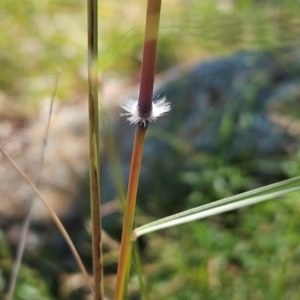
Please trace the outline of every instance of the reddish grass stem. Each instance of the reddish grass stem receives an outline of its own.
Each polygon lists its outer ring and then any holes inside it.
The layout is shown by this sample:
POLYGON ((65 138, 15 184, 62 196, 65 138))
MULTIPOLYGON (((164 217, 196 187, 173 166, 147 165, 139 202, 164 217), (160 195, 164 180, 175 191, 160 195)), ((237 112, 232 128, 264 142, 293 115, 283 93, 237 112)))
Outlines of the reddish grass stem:
POLYGON ((141 78, 139 95, 138 104, 139 112, 141 117, 145 118, 149 117, 152 109, 152 102, 154 82, 155 69, 156 61, 156 54, 158 33, 160 14, 161 4, 161 0, 148 0, 147 12, 145 32, 144 44, 142 65, 141 70, 141 78))
POLYGON ((131 234, 133 226, 139 177, 144 143, 146 133, 148 125, 147 119, 151 116, 152 108, 153 93, 155 69, 157 42, 161 4, 161 0, 148 0, 146 19, 145 37, 144 41, 143 58, 141 70, 141 79, 138 103, 138 112, 140 120, 137 124, 133 149, 129 179, 127 194, 127 200, 124 218, 120 254, 114 300, 121 300, 125 298, 127 284, 130 268, 132 247, 131 234))

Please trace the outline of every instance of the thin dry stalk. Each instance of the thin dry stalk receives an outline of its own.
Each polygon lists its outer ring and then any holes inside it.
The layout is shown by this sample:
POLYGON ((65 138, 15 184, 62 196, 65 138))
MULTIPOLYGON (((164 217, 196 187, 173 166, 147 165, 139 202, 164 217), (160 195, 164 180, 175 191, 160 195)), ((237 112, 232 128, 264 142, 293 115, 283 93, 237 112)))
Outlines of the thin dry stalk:
POLYGON ((0 144, 0 150, 2 153, 16 170, 31 187, 35 193, 42 201, 44 203, 50 214, 55 223, 64 237, 77 263, 79 268, 84 276, 88 285, 89 286, 92 293, 94 296, 94 290, 93 285, 87 272, 74 245, 63 225, 53 210, 48 204, 47 202, 41 194, 38 189, 25 173, 23 172, 9 155, 3 148, 0 144))
MULTIPOLYGON (((14 262, 8 288, 7 300, 12 300, 16 286, 17 278, 21 264, 26 244, 27 235, 28 233, 31 221, 31 209, 33 205, 33 199, 31 195, 27 205, 24 222, 21 231, 21 235, 19 243, 17 249, 16 257, 14 262)), ((56 77, 54 89, 51 98, 48 119, 45 133, 43 143, 41 147, 39 163, 38 164, 35 179, 35 184, 38 188, 39 183, 40 173, 43 166, 45 149, 46 149, 49 132, 53 105, 55 96, 57 89, 59 79, 60 71, 59 69, 56 77)))

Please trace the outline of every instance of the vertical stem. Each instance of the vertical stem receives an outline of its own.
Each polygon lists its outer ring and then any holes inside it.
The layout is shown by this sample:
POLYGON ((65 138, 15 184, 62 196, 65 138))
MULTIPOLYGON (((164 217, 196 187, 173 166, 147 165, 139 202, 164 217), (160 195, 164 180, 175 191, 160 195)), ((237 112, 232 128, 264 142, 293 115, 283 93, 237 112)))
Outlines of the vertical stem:
POLYGON ((131 234, 133 225, 135 208, 139 176, 141 164, 143 149, 144 142, 146 133, 146 127, 141 126, 136 130, 131 163, 129 179, 127 195, 127 200, 125 213, 123 227, 119 262, 118 267, 118 271, 115 292, 114 300, 123 300, 126 288, 126 280, 128 276, 130 268, 131 254, 132 249, 131 234))
POLYGON ((90 181, 91 203, 92 233, 93 255, 93 268, 94 272, 95 294, 96 300, 104 299, 103 286, 102 248, 101 237, 101 226, 100 203, 100 177, 99 166, 100 168, 99 159, 99 128, 98 105, 98 74, 97 70, 98 54, 98 4, 97 0, 88 0, 88 73, 89 105, 89 136, 90 158, 90 181))
POLYGON ((156 60, 156 55, 157 43, 159 24, 161 4, 161 0, 148 0, 145 33, 144 43, 143 56, 141 71, 141 79, 139 95, 139 102, 138 102, 140 117, 148 118, 150 114, 152 109, 152 98, 153 94, 154 80, 156 60))
POLYGON ((125 298, 126 284, 130 269, 132 246, 131 236, 133 225, 135 211, 137 190, 141 164, 144 142, 148 124, 147 118, 151 115, 155 69, 158 32, 161 6, 161 0, 148 0, 146 19, 145 36, 144 42, 143 57, 141 72, 141 79, 138 103, 138 108, 139 116, 142 121, 137 124, 133 149, 127 195, 127 200, 124 218, 120 254, 114 300, 121 300, 125 298))

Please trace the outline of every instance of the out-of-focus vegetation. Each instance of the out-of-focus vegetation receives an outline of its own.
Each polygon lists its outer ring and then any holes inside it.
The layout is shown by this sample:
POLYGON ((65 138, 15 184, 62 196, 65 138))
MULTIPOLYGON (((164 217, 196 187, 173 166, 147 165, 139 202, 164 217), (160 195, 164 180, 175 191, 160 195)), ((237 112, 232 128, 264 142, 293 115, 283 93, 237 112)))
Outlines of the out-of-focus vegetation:
MULTIPOLYGON (((80 99, 85 95, 86 66, 86 2, 77 0, 69 1, 28 0, 13 4, 10 0, 5 0, 0 3, 0 12, 2 29, 0 37, 0 62, 1 66, 0 83, 1 91, 13 98, 23 108, 31 107, 50 94, 53 89, 56 71, 60 68, 62 72, 59 84, 58 97, 63 100, 80 99)), ((282 1, 252 1, 248 0, 198 1, 168 0, 163 2, 158 57, 158 72, 179 62, 186 61, 197 57, 227 53, 244 48, 269 47, 296 42, 300 31, 300 25, 297 10, 298 0, 282 1)), ((138 74, 141 58, 145 11, 145 2, 132 0, 124 2, 116 1, 99 1, 99 68, 104 78, 112 72, 120 76, 132 76, 138 74)))
MULTIPOLYGON (((173 300, 182 299, 212 299, 256 299, 300 299, 300 250, 299 246, 300 208, 297 196, 291 194, 285 202, 267 203, 221 217, 169 229, 166 233, 149 235, 145 271, 153 298, 173 300)), ((10 100, 10 113, 27 116, 47 97, 52 94, 57 70, 61 70, 57 97, 62 101, 78 100, 86 97, 86 1, 30 0, 19 1, 1 0, 0 5, 1 30, 0 35, 0 95, 10 100)), ((227 54, 245 48, 268 48, 298 42, 300 31, 299 0, 276 1, 226 0, 215 1, 203 0, 163 0, 157 70, 161 71, 180 62, 203 57, 227 54)), ((145 10, 145 1, 127 0, 99 1, 99 67, 102 81, 108 76, 117 76, 125 79, 138 77, 141 60, 145 10)), ((206 181, 182 177, 194 184, 195 192, 182 200, 192 207, 194 198, 209 194, 213 198, 229 196, 237 187, 251 186, 251 178, 242 178, 238 166, 218 166, 219 172, 215 172, 214 166, 218 165, 218 159, 213 160, 203 174, 195 174, 206 181)), ((50 292, 51 279, 47 279, 47 273, 41 274, 25 263, 21 270, 15 299, 57 299, 50 292)), ((1 236, 0 279, 0 298, 4 293, 14 253, 1 236)), ((279 162, 276 167, 290 176, 299 175, 299 155, 279 162)), ((60 299, 72 299, 61 292, 60 299)))
POLYGON ((205 222, 197 222, 182 226, 177 229, 169 230, 165 237, 159 236, 157 240, 153 239, 152 251, 160 257, 160 264, 153 263, 150 277, 154 294, 159 299, 260 299, 298 299, 300 293, 299 286, 299 250, 297 229, 299 225, 298 217, 299 211, 298 197, 291 196, 289 200, 279 203, 269 203, 250 208, 235 215, 227 215, 225 220, 221 218, 205 222), (226 225, 226 218, 229 225, 226 225), (160 247, 161 243, 165 247, 160 247))

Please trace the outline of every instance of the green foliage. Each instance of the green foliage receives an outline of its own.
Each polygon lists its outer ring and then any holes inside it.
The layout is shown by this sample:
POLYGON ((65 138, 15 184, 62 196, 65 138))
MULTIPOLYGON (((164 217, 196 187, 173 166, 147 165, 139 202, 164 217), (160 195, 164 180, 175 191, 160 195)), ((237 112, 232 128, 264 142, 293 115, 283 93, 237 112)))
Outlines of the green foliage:
POLYGON ((300 224, 298 217, 300 207, 296 201, 297 196, 290 195, 289 200, 279 203, 265 203, 240 211, 233 215, 235 222, 228 227, 224 218, 215 217, 208 221, 200 221, 170 229, 167 235, 153 237, 159 241, 155 251, 157 262, 154 272, 148 277, 153 285, 153 294, 160 299, 195 299, 295 299, 300 296, 299 281, 299 247, 297 241, 297 230, 300 224), (160 243, 164 243, 164 247, 159 247, 160 243))
POLYGON ((81 42, 86 40, 85 24, 80 21, 84 7, 79 3, 69 3, 68 7, 60 6, 56 3, 52 1, 43 1, 27 0, 20 3, 14 3, 10 1, 1 1, 0 8, 0 13, 2 25, 5 30, 2 30, 0 36, 0 63, 2 67, 0 78, 0 89, 16 100, 23 100, 16 102, 24 108, 31 106, 45 97, 50 95, 53 90, 56 73, 59 67, 62 71, 62 76, 60 84, 63 88, 60 88, 58 92, 59 97, 74 96, 73 87, 80 81, 84 87, 84 82, 82 76, 79 72, 86 58, 85 43, 81 42), (71 15, 68 11, 72 11, 71 15))
MULTIPOLYGON (((0 2, 0 11, 2 30, 0 36, 0 60, 1 66, 0 89, 15 100, 23 100, 16 102, 24 109, 43 100, 53 89, 57 68, 62 70, 57 97, 63 100, 78 99, 85 93, 85 85, 86 75, 84 69, 86 58, 86 13, 85 2, 77 1, 47 1, 27 0, 19 3, 6 0, 0 2)), ((257 5, 255 1, 238 1, 221 5, 221 1, 178 1, 175 6, 171 1, 166 1, 163 6, 160 30, 158 58, 158 70, 163 70, 176 63, 197 57, 203 54, 228 53, 240 48, 269 47, 294 42, 298 37, 299 24, 297 10, 294 9, 296 0, 271 3, 267 1, 257 5)), ((129 1, 125 8, 120 9, 121 2, 116 0, 108 3, 100 3, 99 12, 99 33, 100 37, 99 48, 99 65, 101 72, 116 72, 123 76, 138 74, 141 60, 142 36, 145 13, 145 7, 133 0, 129 1), (118 19, 122 10, 122 27, 118 19)))
MULTIPOLYGON (((18 277, 14 300, 26 300, 30 299, 35 300, 54 300, 54 298, 51 294, 49 286, 49 280, 46 274, 42 275, 36 270, 28 266, 24 263, 21 267, 18 277)), ((0 232, 0 294, 0 298, 3 299, 6 291, 9 278, 13 264, 13 256, 10 248, 1 230, 0 232)))
POLYGON ((251 176, 246 174, 244 169, 237 165, 227 164, 220 159, 214 157, 212 158, 207 157, 202 160, 205 163, 199 164, 203 172, 196 171, 186 172, 182 174, 182 181, 186 183, 192 187, 192 193, 188 196, 187 201, 188 207, 194 207, 199 205, 199 199, 203 199, 202 205, 203 204, 213 201, 215 199, 219 199, 237 194, 242 191, 249 190, 257 184, 251 176))

